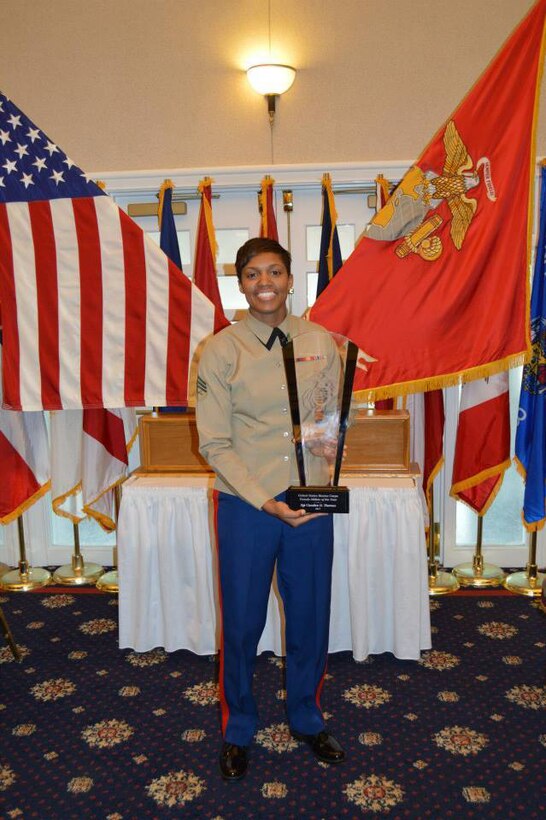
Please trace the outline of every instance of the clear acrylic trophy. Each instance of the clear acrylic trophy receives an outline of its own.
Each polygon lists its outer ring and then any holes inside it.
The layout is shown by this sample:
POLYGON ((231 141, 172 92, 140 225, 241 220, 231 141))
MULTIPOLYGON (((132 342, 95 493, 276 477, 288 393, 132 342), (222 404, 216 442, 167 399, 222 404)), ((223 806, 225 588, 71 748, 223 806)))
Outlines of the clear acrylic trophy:
POLYGON ((291 509, 304 509, 309 512, 349 513, 349 489, 339 485, 339 481, 358 351, 357 346, 343 337, 318 331, 310 331, 298 335, 284 346, 283 354, 291 412, 294 441, 300 485, 287 488, 286 500, 291 509))

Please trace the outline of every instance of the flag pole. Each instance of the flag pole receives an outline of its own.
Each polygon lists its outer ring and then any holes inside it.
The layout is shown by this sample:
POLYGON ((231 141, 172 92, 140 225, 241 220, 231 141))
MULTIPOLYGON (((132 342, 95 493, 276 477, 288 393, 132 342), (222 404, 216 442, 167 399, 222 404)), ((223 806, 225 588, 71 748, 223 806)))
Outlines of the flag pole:
POLYGON ((53 576, 54 583, 70 586, 75 585, 95 584, 99 577, 104 573, 104 569, 101 565, 94 563, 85 563, 80 550, 79 529, 79 522, 73 522, 74 544, 74 552, 72 556, 71 564, 67 564, 60 567, 56 570, 53 576))
POLYGON ((445 571, 439 571, 439 564, 436 558, 436 545, 437 541, 436 536, 437 533, 434 520, 434 498, 433 483, 431 483, 429 493, 430 500, 429 505, 428 557, 429 591, 429 596, 442 595, 459 590, 459 583, 452 573, 445 571))
POLYGON ((475 551, 472 562, 461 563, 453 568, 453 574, 458 580, 460 585, 464 587, 495 587, 501 585, 505 577, 504 571, 496 565, 488 563, 484 563, 482 552, 483 530, 483 515, 478 515, 476 544, 475 551))
POLYGON ((17 646, 13 638, 9 625, 0 605, 0 625, 2 633, 10 649, 15 660, 21 661, 21 655, 17 646))
POLYGON ((543 583, 546 581, 546 574, 538 572, 538 568, 536 559, 537 545, 537 532, 536 530, 531 533, 529 545, 529 559, 527 564, 525 570, 510 574, 505 579, 503 583, 504 587, 512 592, 523 595, 537 597, 541 595, 543 583))
POLYGON ((119 589, 117 565, 117 527, 119 519, 119 512, 121 501, 121 484, 117 484, 114 489, 114 499, 116 530, 116 545, 113 552, 113 560, 114 568, 110 571, 105 573, 100 576, 96 584, 97 588, 101 591, 111 593, 118 593, 119 589))
MULTIPOLYGON (((293 194, 292 190, 282 190, 283 202, 283 209, 286 214, 287 226, 287 250, 291 255, 291 215, 293 211, 293 194)), ((290 314, 292 311, 292 299, 294 291, 293 287, 289 289, 288 302, 288 310, 290 314)))
POLYGON ((23 522, 23 516, 22 514, 17 518, 20 556, 18 568, 11 571, 2 576, 0 580, 0 588, 7 591, 15 591, 24 592, 39 588, 48 585, 51 579, 51 573, 47 570, 43 568, 30 567, 27 558, 23 522))
POLYGON ((291 215, 293 211, 293 194, 292 190, 282 190, 283 198, 283 209, 286 213, 287 225, 287 249, 291 254, 291 215))

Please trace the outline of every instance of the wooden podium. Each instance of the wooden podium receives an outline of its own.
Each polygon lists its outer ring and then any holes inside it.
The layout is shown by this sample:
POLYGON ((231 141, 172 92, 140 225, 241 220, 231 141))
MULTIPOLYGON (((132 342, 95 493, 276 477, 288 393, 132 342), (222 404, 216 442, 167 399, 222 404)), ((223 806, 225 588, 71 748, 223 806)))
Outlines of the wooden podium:
MULTIPOLYGON (((346 434, 346 455, 343 461, 342 473, 348 475, 409 475, 411 470, 409 457, 410 447, 409 412, 398 411, 358 409, 346 434)), ((177 473, 181 474, 211 472, 210 468, 199 453, 194 410, 185 413, 175 414, 171 413, 141 416, 139 423, 139 434, 141 465, 138 474, 177 473)))

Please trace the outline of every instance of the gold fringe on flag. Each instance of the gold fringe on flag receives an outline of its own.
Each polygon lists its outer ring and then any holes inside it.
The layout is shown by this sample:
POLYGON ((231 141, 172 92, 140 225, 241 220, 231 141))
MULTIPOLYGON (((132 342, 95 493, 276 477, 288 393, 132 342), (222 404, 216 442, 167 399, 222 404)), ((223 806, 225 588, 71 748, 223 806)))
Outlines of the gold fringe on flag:
POLYGON ((85 516, 71 513, 62 509, 62 505, 71 497, 81 491, 81 480, 75 486, 64 493, 52 499, 52 506, 54 513, 62 517, 69 519, 73 524, 77 524, 84 520, 85 516))
MULTIPOLYGON (((355 391, 353 395, 356 401, 368 403, 387 398, 393 398, 419 392, 423 392, 457 385, 466 382, 484 378, 514 367, 522 366, 530 360, 531 350, 523 351, 493 362, 463 371, 411 381, 355 391)), ((361 350, 359 355, 364 358, 361 350)))
POLYGON ((49 491, 51 482, 49 480, 38 489, 38 490, 15 509, 0 519, 0 525, 6 525, 16 520, 37 501, 49 491))
POLYGON ((462 481, 454 483, 450 490, 450 496, 467 506, 475 512, 474 507, 466 502, 464 498, 459 497, 459 493, 463 492, 464 490, 471 489, 480 484, 487 479, 492 477, 497 476, 497 482, 479 516, 484 516, 490 508, 498 493, 502 485, 504 474, 511 465, 511 460, 509 458, 499 464, 486 469, 462 481))
POLYGON ((432 501, 431 495, 431 491, 433 486, 434 481, 440 472, 445 462, 445 458, 443 453, 438 460, 434 467, 429 474, 426 486, 424 490, 428 508, 430 509, 432 501))
MULTIPOLYGON (((538 521, 529 523, 525 520, 523 511, 522 509, 521 516, 523 525, 528 532, 536 532, 542 530, 546 523, 546 518, 541 519, 538 521)), ((514 455, 513 462, 517 471, 525 483, 527 477, 527 471, 517 456, 514 455)), ((542 164, 546 164, 545 160, 542 164)))

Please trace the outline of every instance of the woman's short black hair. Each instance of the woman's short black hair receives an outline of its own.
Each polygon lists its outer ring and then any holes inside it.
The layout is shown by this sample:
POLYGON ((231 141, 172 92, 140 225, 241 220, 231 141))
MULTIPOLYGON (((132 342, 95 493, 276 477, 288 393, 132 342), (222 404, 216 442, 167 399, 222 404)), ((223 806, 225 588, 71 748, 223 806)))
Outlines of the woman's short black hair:
POLYGON ((283 263, 289 275, 291 272, 291 256, 289 252, 275 240, 267 238, 261 238, 257 237, 248 240, 238 250, 235 263, 237 277, 240 283, 243 269, 248 265, 252 258, 262 253, 274 253, 281 257, 283 263))

